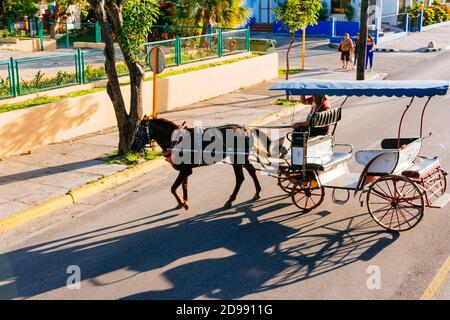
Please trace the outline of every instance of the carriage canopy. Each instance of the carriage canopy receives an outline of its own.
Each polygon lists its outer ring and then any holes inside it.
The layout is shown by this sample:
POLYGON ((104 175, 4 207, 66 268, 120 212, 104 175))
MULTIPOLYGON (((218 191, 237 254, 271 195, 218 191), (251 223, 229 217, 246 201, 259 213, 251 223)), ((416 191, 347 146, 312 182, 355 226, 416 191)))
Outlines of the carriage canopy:
POLYGON ((363 81, 349 80, 323 80, 302 78, 278 82, 271 90, 282 90, 291 95, 313 95, 346 96, 386 96, 391 97, 393 96, 400 97, 404 96, 409 97, 425 97, 439 95, 444 95, 447 93, 450 83, 449 81, 439 80, 370 80, 363 81))

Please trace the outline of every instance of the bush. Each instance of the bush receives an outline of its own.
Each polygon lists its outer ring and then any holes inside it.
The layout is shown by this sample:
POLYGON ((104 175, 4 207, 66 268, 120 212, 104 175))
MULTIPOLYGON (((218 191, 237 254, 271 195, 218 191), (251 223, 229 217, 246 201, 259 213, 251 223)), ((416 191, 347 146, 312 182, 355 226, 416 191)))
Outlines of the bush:
POLYGON ((355 9, 350 5, 346 5, 344 9, 344 13, 348 21, 353 21, 353 20, 355 13, 355 9))
POLYGON ((436 20, 435 21, 435 17, 434 10, 433 9, 429 7, 425 7, 423 11, 423 25, 429 25, 434 24, 436 20))
POLYGON ((71 84, 76 83, 77 79, 76 78, 76 73, 72 72, 59 71, 55 77, 46 77, 44 73, 40 69, 35 75, 32 80, 20 80, 21 92, 32 92, 37 91, 41 89, 45 89, 50 88, 63 86, 71 84))
POLYGON ((322 2, 322 7, 319 12, 319 15, 318 20, 321 21, 325 21, 329 19, 329 10, 328 6, 326 2, 322 2))
POLYGON ((408 11, 409 16, 414 17, 419 17, 421 9, 422 11, 424 7, 421 3, 417 2, 413 2, 413 4, 408 6, 407 9, 407 13, 408 11))
POLYGON ((423 25, 429 25, 446 21, 450 20, 450 4, 444 4, 435 1, 430 5, 426 7, 420 2, 414 2, 412 6, 408 6, 407 11, 411 17, 417 17, 420 15, 420 11, 423 10, 423 25))
POLYGON ((8 96, 10 94, 10 90, 9 77, 8 77, 5 79, 1 77, 0 78, 0 97, 8 96))
MULTIPOLYGON (((85 77, 87 81, 91 81, 108 78, 107 77, 106 71, 104 67, 105 66, 95 67, 88 65, 85 70, 85 77)), ((126 64, 122 62, 123 63, 118 62, 120 63, 116 63, 116 68, 118 75, 123 75, 128 73, 128 70, 126 64)))
POLYGON ((23 38, 28 36, 24 30, 14 30, 14 32, 9 32, 9 30, 0 30, 0 37, 5 38, 23 38))

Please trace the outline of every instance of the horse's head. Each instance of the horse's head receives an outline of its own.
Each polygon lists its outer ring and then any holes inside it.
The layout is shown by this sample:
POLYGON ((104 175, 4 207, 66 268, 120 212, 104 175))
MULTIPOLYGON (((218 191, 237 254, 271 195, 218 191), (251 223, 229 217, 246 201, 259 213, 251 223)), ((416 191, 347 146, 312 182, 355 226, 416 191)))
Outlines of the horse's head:
POLYGON ((138 152, 143 150, 146 145, 150 144, 153 139, 160 145, 162 149, 168 148, 170 144, 173 131, 179 127, 176 124, 169 120, 162 118, 153 118, 149 116, 145 115, 144 116, 139 124, 131 147, 133 151, 138 152))

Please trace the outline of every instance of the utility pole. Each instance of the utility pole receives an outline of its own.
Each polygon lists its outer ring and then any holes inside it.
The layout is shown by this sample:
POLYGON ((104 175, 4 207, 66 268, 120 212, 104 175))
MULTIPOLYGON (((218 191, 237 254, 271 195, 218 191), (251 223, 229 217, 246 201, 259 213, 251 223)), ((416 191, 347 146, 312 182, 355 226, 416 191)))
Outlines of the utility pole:
POLYGON ((356 75, 356 80, 365 80, 365 66, 367 46, 368 26, 368 14, 369 0, 361 0, 360 23, 360 38, 358 50, 357 70, 356 75))

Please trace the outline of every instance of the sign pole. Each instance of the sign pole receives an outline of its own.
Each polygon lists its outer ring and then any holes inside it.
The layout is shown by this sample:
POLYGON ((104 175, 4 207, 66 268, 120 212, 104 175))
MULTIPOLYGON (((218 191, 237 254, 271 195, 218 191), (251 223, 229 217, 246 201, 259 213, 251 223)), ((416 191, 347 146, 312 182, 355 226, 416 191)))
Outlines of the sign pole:
MULTIPOLYGON (((152 117, 155 118, 157 117, 156 98, 157 96, 157 67, 156 67, 154 68, 153 69, 153 102, 152 117)), ((154 66, 158 66, 158 54, 154 54, 153 57, 154 66)))
MULTIPOLYGON (((157 109, 156 105, 157 95, 157 85, 158 59, 158 55, 155 51, 155 53, 153 56, 154 67, 153 70, 153 103, 152 114, 152 118, 156 118, 157 116, 157 109)), ((155 151, 156 147, 156 144, 154 140, 152 140, 151 147, 152 147, 152 151, 155 151)))
MULTIPOLYGON (((151 69, 153 73, 153 81, 152 114, 152 118, 157 118, 157 80, 158 82, 157 75, 160 73, 162 73, 165 67, 165 58, 164 53, 160 47, 153 47, 148 54, 148 62, 151 69)), ((156 145, 155 141, 151 141, 152 151, 155 151, 156 145)))

